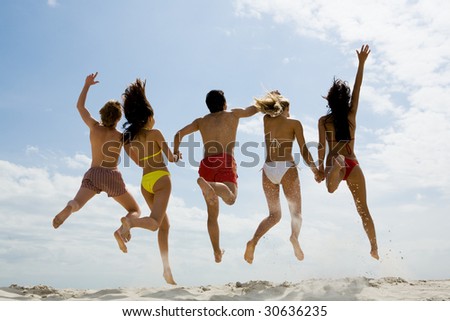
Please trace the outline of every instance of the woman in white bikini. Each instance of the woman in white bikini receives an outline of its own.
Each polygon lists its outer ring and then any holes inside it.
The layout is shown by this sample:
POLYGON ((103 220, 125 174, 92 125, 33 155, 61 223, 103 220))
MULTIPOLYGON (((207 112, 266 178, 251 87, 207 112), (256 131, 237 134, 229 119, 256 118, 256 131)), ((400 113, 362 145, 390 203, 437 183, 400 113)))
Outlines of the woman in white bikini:
POLYGON ((247 244, 244 259, 249 263, 253 263, 255 248, 261 237, 280 221, 282 215, 279 194, 281 185, 288 202, 291 218, 291 231, 290 241, 293 245, 294 253, 298 260, 303 260, 304 256, 298 240, 302 222, 300 181, 297 169, 292 153, 293 141, 297 140, 303 159, 313 172, 317 181, 323 180, 305 144, 303 128, 299 120, 289 119, 289 101, 277 91, 273 91, 260 99, 256 99, 255 105, 264 115, 264 127, 266 150, 266 159, 262 173, 262 183, 269 210, 269 215, 259 225, 252 238, 247 244))
MULTIPOLYGON (((154 112, 145 95, 145 83, 138 79, 128 87, 124 94, 123 106, 126 119, 124 137, 124 149, 130 157, 138 166, 143 168, 143 175, 141 183, 141 192, 151 211, 150 216, 139 218, 122 217, 121 221, 125 232, 135 227, 143 228, 153 231, 158 231, 158 242, 163 263, 164 271, 163 275, 167 283, 176 284, 173 278, 169 264, 168 251, 169 220, 166 212, 171 192, 171 184, 170 175, 162 154, 163 152, 170 163, 176 161, 177 157, 173 155, 161 132, 153 128, 155 124, 154 112)), ((127 251, 124 240, 117 234, 118 241, 123 252, 127 251)))
POLYGON ((352 95, 350 89, 344 80, 335 79, 326 97, 328 103, 329 111, 328 115, 322 116, 319 120, 319 147, 318 156, 320 164, 320 170, 326 178, 326 185, 329 192, 332 193, 337 189, 342 180, 346 180, 347 185, 353 196, 358 213, 361 217, 364 229, 368 237, 371 247, 370 253, 373 258, 379 259, 376 235, 374 224, 367 205, 366 188, 364 175, 354 152, 356 121, 356 115, 358 108, 360 89, 362 83, 364 67, 365 62, 370 52, 369 45, 362 45, 360 52, 356 50, 359 62, 352 95), (325 141, 327 141, 329 151, 326 157, 326 168, 324 168, 325 148, 325 141))

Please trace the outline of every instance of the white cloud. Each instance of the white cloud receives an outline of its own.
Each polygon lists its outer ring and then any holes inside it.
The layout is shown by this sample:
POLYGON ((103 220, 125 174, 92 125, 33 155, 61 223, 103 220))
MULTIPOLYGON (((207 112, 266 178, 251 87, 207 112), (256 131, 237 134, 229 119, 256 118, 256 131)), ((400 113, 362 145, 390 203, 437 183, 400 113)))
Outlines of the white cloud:
MULTIPOLYGON (((290 221, 287 205, 282 197, 283 220, 262 239, 257 249, 255 263, 250 267, 243 259, 245 244, 251 237, 260 221, 268 214, 259 178, 245 179, 249 172, 241 168, 240 192, 237 203, 231 207, 220 204, 221 245, 226 250, 223 263, 218 266, 214 261, 206 226, 207 214, 199 189, 192 190, 198 197, 200 203, 188 206, 194 195, 172 196, 167 211, 171 221, 170 244, 170 258, 175 279, 182 285, 219 284, 240 280, 244 281, 257 278, 279 282, 288 281, 293 282, 310 277, 340 277, 368 273, 374 277, 396 272, 396 276, 418 278, 441 277, 441 272, 422 262, 421 269, 413 270, 417 242, 423 240, 446 251, 450 245, 440 238, 449 226, 434 223, 447 215, 447 209, 436 207, 431 210, 436 214, 420 224, 424 231, 413 233, 418 228, 397 223, 401 221, 420 219, 435 197, 419 189, 411 195, 422 195, 404 203, 399 195, 398 204, 388 206, 385 201, 372 207, 375 222, 378 227, 379 243, 383 259, 381 263, 373 262, 368 255, 368 244, 355 209, 345 188, 340 189, 336 195, 329 196, 322 185, 315 185, 310 174, 301 172, 303 202, 303 225, 300 239, 306 255, 306 262, 295 261, 289 241, 290 221), (397 262, 397 256, 387 256, 387 249, 406 252, 412 259, 397 262), (386 226, 393 230, 393 235, 403 241, 402 245, 390 244, 386 226), (326 267, 333 263, 333 271, 326 267), (203 271, 193 275, 191 271, 203 271), (331 207, 336 212, 330 215, 331 207)), ((128 286, 163 286, 156 234, 135 228, 126 258, 117 248, 112 233, 118 226, 120 217, 125 214, 123 208, 103 194, 95 197, 56 231, 51 226, 52 217, 74 196, 80 185, 81 176, 70 176, 47 168, 27 167, 0 160, 0 217, 4 223, 0 227, 0 241, 3 246, 0 252, 0 284, 25 283, 29 285, 42 284, 58 287, 85 287, 94 288, 128 286), (30 263, 35 267, 31 273, 29 269, 30 263), (134 275, 128 274, 131 267, 134 275)), ((371 185, 370 194, 378 200, 391 192, 370 176, 371 185)), ((150 212, 140 194, 139 187, 127 182, 127 186, 140 204, 144 216, 150 212)), ((173 177, 174 184, 180 177, 173 177)), ((430 255, 431 263, 436 260, 430 255)))
POLYGON ((33 146, 27 145, 27 146, 25 150, 26 155, 28 156, 32 155, 40 153, 39 152, 39 147, 35 146, 33 146))
POLYGON ((258 114, 248 119, 245 119, 240 122, 238 129, 238 131, 247 134, 258 135, 259 137, 263 137, 264 130, 263 127, 263 116, 262 114, 258 114))
POLYGON ((370 106, 375 113, 378 113, 382 115, 391 115, 397 118, 401 117, 404 113, 406 111, 404 107, 393 102, 393 100, 390 91, 382 88, 378 88, 371 86, 364 86, 360 100, 363 104, 364 103, 370 106))
POLYGON ((236 35, 236 30, 234 29, 229 29, 217 27, 216 29, 222 34, 226 36, 226 37, 230 37, 236 35))
POLYGON ((58 0, 48 0, 47 2, 48 6, 53 7, 57 7, 59 4, 58 0))
POLYGON ((69 168, 74 169, 85 169, 89 168, 91 161, 91 159, 87 156, 83 154, 78 154, 78 153, 73 157, 63 157, 64 162, 69 168))
POLYGON ((446 1, 417 1, 413 3, 403 0, 356 1, 348 0, 333 2, 322 0, 316 1, 278 0, 274 1, 236 0, 235 5, 236 14, 243 17, 255 17, 259 19, 273 18, 274 22, 293 25, 293 30, 301 35, 321 39, 340 48, 346 57, 356 65, 355 50, 365 43, 371 44, 372 53, 366 64, 366 73, 362 91, 361 101, 369 104, 374 112, 390 118, 389 127, 378 130, 379 147, 375 155, 371 155, 392 178, 399 171, 409 174, 407 180, 412 184, 425 184, 446 191, 450 182, 449 175, 443 175, 434 169, 444 164, 450 157, 450 150, 441 147, 450 137, 450 110, 447 105, 450 82, 450 21, 444 12, 450 12, 450 3, 446 1), (404 97, 401 101, 395 98, 399 95, 404 97))

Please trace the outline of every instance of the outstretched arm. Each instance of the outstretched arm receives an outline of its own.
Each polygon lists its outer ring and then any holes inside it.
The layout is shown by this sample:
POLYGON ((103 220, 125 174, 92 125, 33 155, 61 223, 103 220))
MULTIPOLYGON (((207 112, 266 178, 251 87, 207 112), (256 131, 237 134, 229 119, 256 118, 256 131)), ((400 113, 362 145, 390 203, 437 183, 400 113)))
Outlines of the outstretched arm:
POLYGON ((162 133, 158 130, 157 132, 156 139, 157 144, 158 144, 163 152, 166 156, 169 162, 175 162, 178 160, 178 156, 173 154, 168 145, 162 133))
POLYGON ((324 173, 325 167, 325 162, 326 142, 326 138, 325 121, 324 117, 319 118, 318 124, 319 142, 318 151, 319 171, 323 173, 324 173))
POLYGON ((303 128, 300 122, 297 122, 294 129, 295 131, 295 136, 300 149, 301 154, 305 162, 312 171, 314 173, 316 181, 322 180, 321 179, 321 175, 315 164, 311 154, 310 153, 306 145, 303 133, 303 128))
POLYGON ((370 50, 368 45, 363 45, 360 51, 356 50, 359 62, 357 71, 353 90, 351 100, 351 109, 349 115, 350 120, 355 124, 356 115, 358 107, 359 100, 360 90, 362 83, 363 78, 364 66, 366 60, 371 51, 370 50))
POLYGON ((196 119, 190 124, 186 126, 175 134, 174 141, 174 150, 173 154, 177 157, 178 160, 182 158, 182 154, 180 153, 179 148, 181 142, 184 136, 188 135, 195 132, 199 130, 199 119, 196 119))
POLYGON ((256 114, 259 110, 253 105, 246 108, 235 108, 231 110, 232 113, 239 118, 243 118, 250 117, 256 114))
POLYGON ((79 112, 81 117, 88 127, 91 128, 99 122, 93 118, 85 106, 88 91, 90 87, 91 86, 98 83, 95 79, 98 73, 97 71, 95 74, 93 73, 87 76, 85 82, 84 86, 79 96, 77 103, 77 108, 79 112))

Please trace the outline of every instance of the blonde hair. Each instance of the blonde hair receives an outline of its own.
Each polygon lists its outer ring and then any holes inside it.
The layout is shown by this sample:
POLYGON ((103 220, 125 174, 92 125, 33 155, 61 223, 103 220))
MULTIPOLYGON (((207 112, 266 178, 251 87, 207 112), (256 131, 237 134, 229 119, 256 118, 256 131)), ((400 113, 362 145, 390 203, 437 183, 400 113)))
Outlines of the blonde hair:
POLYGON ((120 119, 122 116, 122 109, 121 105, 118 101, 114 100, 110 100, 99 110, 102 125, 106 127, 114 127, 120 119))
POLYGON ((289 107, 289 100, 283 96, 277 91, 271 91, 264 96, 260 98, 254 98, 255 102, 254 104, 257 109, 261 112, 272 117, 276 117, 282 114, 285 109, 289 107))

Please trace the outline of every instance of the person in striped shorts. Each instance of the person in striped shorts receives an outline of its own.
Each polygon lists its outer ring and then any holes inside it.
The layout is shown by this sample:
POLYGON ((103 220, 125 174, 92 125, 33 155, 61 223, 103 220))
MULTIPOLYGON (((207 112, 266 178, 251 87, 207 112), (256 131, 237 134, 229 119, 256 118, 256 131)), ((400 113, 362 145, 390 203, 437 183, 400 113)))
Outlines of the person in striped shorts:
MULTIPOLYGON (((71 214, 78 211, 92 198, 101 192, 105 192, 127 210, 127 217, 140 217, 140 208, 133 196, 127 190, 121 174, 117 167, 121 150, 123 145, 123 140, 122 133, 116 129, 117 124, 122 116, 122 107, 118 101, 110 100, 100 109, 100 122, 93 118, 88 110, 85 106, 87 95, 90 87, 98 83, 96 79, 98 73, 92 73, 86 77, 85 83, 76 105, 82 119, 90 129, 90 138, 92 157, 91 167, 85 174, 82 180, 81 186, 74 199, 70 200, 64 209, 55 216, 53 220, 53 227, 56 229, 60 227, 71 214)), ((122 225, 114 233, 116 240, 121 238, 128 242, 131 236, 128 230, 123 234, 122 225)))

